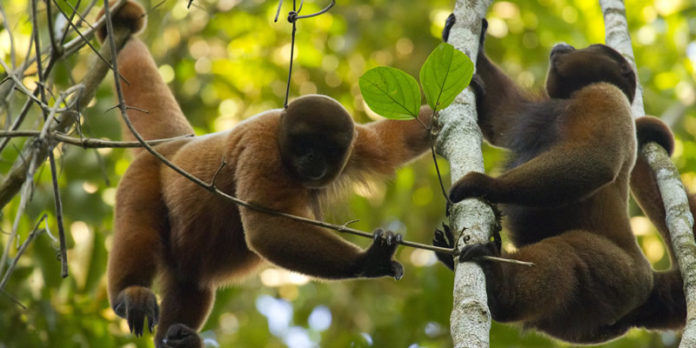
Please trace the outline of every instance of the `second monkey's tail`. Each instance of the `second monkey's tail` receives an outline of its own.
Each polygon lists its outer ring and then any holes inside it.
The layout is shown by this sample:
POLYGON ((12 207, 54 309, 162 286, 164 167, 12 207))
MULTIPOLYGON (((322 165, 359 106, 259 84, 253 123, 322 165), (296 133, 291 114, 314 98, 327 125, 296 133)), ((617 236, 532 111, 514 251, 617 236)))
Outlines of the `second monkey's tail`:
MULTIPOLYGON (((161 139, 194 134, 193 130, 168 87, 161 76, 148 49, 142 41, 135 37, 131 37, 119 52, 117 59, 119 73, 122 77, 120 82, 123 93, 124 100, 128 108, 127 114, 136 131, 146 140, 161 139)), ((127 1, 123 7, 112 15, 114 26, 127 26, 134 34, 145 28, 145 18, 146 14, 142 6, 133 1, 127 1)), ((124 140, 135 140, 134 136, 126 126, 122 124, 122 135, 124 140)), ((102 43, 106 35, 105 28, 97 34, 102 43)), ((136 153, 143 150, 136 148, 136 153)))

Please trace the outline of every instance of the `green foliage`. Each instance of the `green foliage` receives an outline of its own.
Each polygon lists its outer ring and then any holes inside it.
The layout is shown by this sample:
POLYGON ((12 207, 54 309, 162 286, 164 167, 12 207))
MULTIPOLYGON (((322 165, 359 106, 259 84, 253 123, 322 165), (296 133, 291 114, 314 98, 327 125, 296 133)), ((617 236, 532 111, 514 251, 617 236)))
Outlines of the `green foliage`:
POLYGON ((412 119, 417 117, 420 105, 420 92, 417 81, 413 77, 399 69, 388 67, 377 67, 368 71, 360 78, 359 83, 364 100, 373 111, 387 118, 394 119, 412 119))
POLYGON ((447 43, 441 43, 435 48, 421 68, 420 73, 420 79, 427 102, 435 110, 440 110, 445 108, 454 101, 455 97, 468 86, 473 75, 474 65, 467 55, 456 49, 451 45, 447 43))
MULTIPOLYGON (((151 335, 136 339, 109 307, 104 276, 106 257, 111 243, 115 186, 133 158, 124 150, 89 150, 61 145, 56 151, 69 243, 70 277, 61 279, 55 244, 47 234, 42 234, 30 245, 0 298, 0 347, 152 347, 151 335), (15 305, 6 294, 20 301, 27 309, 15 305)), ((398 282, 388 279, 341 282, 264 283, 264 273, 218 291, 216 303, 203 330, 214 332, 221 347, 284 347, 283 334, 270 331, 268 318, 259 312, 255 302, 262 294, 286 301, 293 310, 290 326, 301 329, 322 347, 450 347, 449 314, 452 304, 452 273, 435 263, 431 254, 400 247, 396 258, 405 265, 405 277, 398 282), (331 326, 318 332, 309 326, 309 317, 317 306, 326 306, 331 312, 331 326)), ((259 1, 200 0, 187 11, 185 1, 142 0, 148 11, 148 26, 140 37, 149 46, 171 89, 199 134, 224 130, 261 111, 282 106, 289 57, 290 25, 283 20, 273 23, 277 2, 259 1)), ((298 23, 297 58, 290 97, 311 93, 323 93, 338 99, 360 123, 368 120, 357 84, 368 66, 394 66, 415 77, 429 53, 437 46, 444 21, 453 7, 450 0, 357 0, 338 3, 328 14, 298 23)), ((687 186, 696 191, 696 129, 695 86, 696 38, 693 29, 694 12, 686 2, 653 2, 626 0, 628 20, 648 113, 668 119, 678 137, 674 159, 687 186)), ((488 55, 525 88, 542 89, 549 49, 556 42, 563 41, 578 46, 604 41, 602 14, 596 1, 495 1, 487 16, 490 26, 486 46, 488 55)), ((341 224, 357 218, 361 221, 351 226, 368 231, 381 226, 404 233, 405 239, 427 243, 444 216, 445 199, 441 196, 431 158, 423 158, 398 171, 393 179, 356 189, 356 194, 325 209, 327 221, 341 224)), ((118 139, 118 113, 110 109, 116 104, 109 77, 83 116, 82 126, 85 136, 118 139)), ((19 56, 27 52, 31 31, 29 0, 1 0, 8 22, 0 22, 0 59, 10 64, 8 30, 12 30, 19 56)), ((19 222, 20 243, 25 241, 37 219, 47 212, 50 232, 57 234, 48 166, 44 165, 37 175, 35 192, 27 214, 19 222)), ((513 325, 494 323, 491 332, 492 347, 568 347, 555 341, 513 325)), ((87 48, 58 63, 51 83, 57 90, 69 86, 84 75, 91 50, 87 48)), ((675 334, 632 330, 628 335, 601 347, 654 347, 675 346, 675 334)), ((663 248, 652 231, 637 237, 652 262, 669 262, 663 248)), ((0 213, 0 247, 4 248, 20 201, 16 197, 0 213)), ((9 171, 25 141, 17 138, 0 154, 0 182, 9 171)), ((505 153, 485 146, 486 170, 496 176, 505 153)), ((10 105, 10 118, 0 111, 0 128, 16 118, 24 100, 20 92, 14 92, 16 102, 10 105)), ((45 2, 38 1, 43 48, 48 42, 45 2)), ((34 129, 42 124, 40 112, 33 106, 24 124, 26 129, 34 129)), ((326 2, 306 1, 302 13, 316 12, 326 2)), ((348 237, 363 247, 370 241, 348 237)), ((96 15, 95 10, 86 17, 90 23, 96 15)), ((447 163, 439 162, 447 177, 447 163)), ((80 1, 82 11, 90 2, 80 1)))
MULTIPOLYGON (((421 101, 420 89, 415 79, 404 71, 390 67, 377 67, 371 69, 361 76, 359 84, 363 99, 373 112, 390 119, 412 119, 417 117, 421 101)), ((474 67, 472 62, 466 55, 447 43, 442 43, 433 50, 420 70, 420 79, 428 104, 436 111, 446 108, 469 83, 472 77, 474 67)))

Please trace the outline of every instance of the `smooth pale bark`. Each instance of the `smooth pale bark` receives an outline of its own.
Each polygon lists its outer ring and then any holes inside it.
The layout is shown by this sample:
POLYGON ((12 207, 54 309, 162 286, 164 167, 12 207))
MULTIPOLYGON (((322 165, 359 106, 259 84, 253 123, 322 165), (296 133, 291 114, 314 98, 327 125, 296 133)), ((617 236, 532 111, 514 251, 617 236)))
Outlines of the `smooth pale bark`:
MULTIPOLYGON (((481 148, 482 136, 478 127, 474 95, 470 88, 466 88, 451 105, 440 113, 439 121, 442 127, 436 142, 437 152, 449 161, 452 183, 456 181, 470 171, 484 172, 481 148)), ((454 302, 450 320, 452 338, 455 347, 489 347, 491 316, 488 308, 484 273, 475 263, 457 263, 454 284, 454 302)), ((477 200, 466 200, 452 207, 450 218, 452 231, 459 236, 458 247, 489 241, 495 217, 490 207, 477 200)), ((456 2, 454 11, 457 21, 450 33, 449 42, 475 61, 479 47, 481 23, 492 0, 460 0, 456 2)))

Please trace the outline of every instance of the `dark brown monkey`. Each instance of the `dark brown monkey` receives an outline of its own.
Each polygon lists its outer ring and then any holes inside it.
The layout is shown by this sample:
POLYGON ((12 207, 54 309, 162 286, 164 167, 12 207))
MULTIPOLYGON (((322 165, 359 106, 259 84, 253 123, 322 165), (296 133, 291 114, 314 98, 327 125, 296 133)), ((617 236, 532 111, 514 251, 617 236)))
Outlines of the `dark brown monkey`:
POLYGON ((479 50, 473 87, 476 94, 479 123, 484 136, 491 144, 509 149, 512 155, 505 172, 495 179, 481 173, 469 173, 452 186, 449 197, 455 202, 468 198, 481 198, 501 205, 510 239, 518 250, 511 252, 501 251, 492 243, 466 247, 459 259, 479 261, 486 275, 489 305, 493 319, 504 322, 521 322, 526 327, 535 328, 557 338, 574 343, 598 343, 618 337, 631 327, 663 328, 662 323, 631 320, 639 317, 649 298, 667 299, 667 295, 653 293, 653 282, 662 280, 652 270, 637 244, 631 230, 627 210, 630 174, 636 159, 636 133, 629 103, 633 99, 636 82, 635 74, 628 63, 619 53, 604 45, 593 45, 581 50, 562 43, 552 48, 546 86, 547 96, 535 97, 523 91, 479 50), (483 261, 479 256, 500 254, 505 257, 535 263, 533 267, 483 261))
MULTIPOLYGON (((392 258, 401 235, 378 230, 371 246, 364 250, 336 236, 334 232, 286 218, 269 215, 238 206, 196 185, 164 165, 149 153, 140 151, 122 178, 117 192, 115 214, 115 233, 108 263, 108 288, 112 306, 118 315, 127 319, 130 329, 141 336, 146 319, 150 330, 158 323, 155 341, 157 347, 196 347, 202 344, 196 332, 204 322, 212 305, 216 288, 249 273, 265 261, 307 275, 329 279, 391 276, 400 279, 403 267, 392 258), (161 309, 150 287, 156 275, 160 280, 162 300, 161 309)), ((160 145, 155 148, 178 166, 207 182, 215 181, 217 188, 241 199, 279 211, 309 218, 318 218, 320 202, 347 187, 350 180, 392 174, 396 167, 422 154, 429 147, 429 133, 415 120, 406 122, 385 120, 364 125, 355 125, 346 110, 335 100, 320 94, 297 98, 284 110, 271 110, 248 119, 229 131, 184 139, 160 145)), ((149 139, 191 134, 192 130, 166 85, 161 79, 146 46, 136 38, 130 38, 118 55, 118 67, 127 82, 122 84, 127 105, 138 108, 127 111, 140 134, 149 139)), ((114 17, 115 25, 142 26, 142 7, 129 1, 114 17)), ((424 106, 419 120, 429 125, 433 112, 424 106)))

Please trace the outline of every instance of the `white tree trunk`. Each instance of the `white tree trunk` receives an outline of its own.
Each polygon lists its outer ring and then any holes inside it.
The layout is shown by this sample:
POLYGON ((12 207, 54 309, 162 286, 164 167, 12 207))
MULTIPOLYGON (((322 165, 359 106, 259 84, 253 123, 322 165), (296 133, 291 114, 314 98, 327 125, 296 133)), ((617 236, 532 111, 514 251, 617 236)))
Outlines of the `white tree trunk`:
MULTIPOLYGON (((451 105, 440 113, 441 130, 436 142, 437 152, 449 161, 452 183, 456 181, 470 171, 484 172, 481 149, 482 137, 476 121, 475 99, 472 91, 467 87, 451 105)), ((455 263, 454 302, 450 320, 452 338, 455 347, 488 347, 491 318, 488 308, 484 275, 480 267, 473 263, 455 263)), ((489 207, 477 200, 466 200, 453 206, 450 217, 451 227, 454 234, 459 236, 458 247, 489 241, 495 216, 489 207)), ((481 23, 492 0, 457 0, 454 11, 456 23, 451 30, 448 42, 475 61, 478 51, 481 23)))
MULTIPOLYGON (((684 283, 684 288, 687 305, 687 324, 684 330, 680 347, 696 347, 696 247, 693 234, 693 217, 690 211, 687 197, 677 169, 670 160, 665 150, 656 144, 650 143, 641 150, 641 155, 645 157, 653 170, 656 174, 660 191, 665 207, 668 226, 674 251, 684 283)), ((635 71, 637 71, 632 49, 625 12, 625 7, 622 0, 600 0, 605 22, 606 43, 621 53, 632 64, 635 71)), ((645 115, 642 94, 642 88, 638 80, 636 94, 632 107, 634 119, 645 115)))

